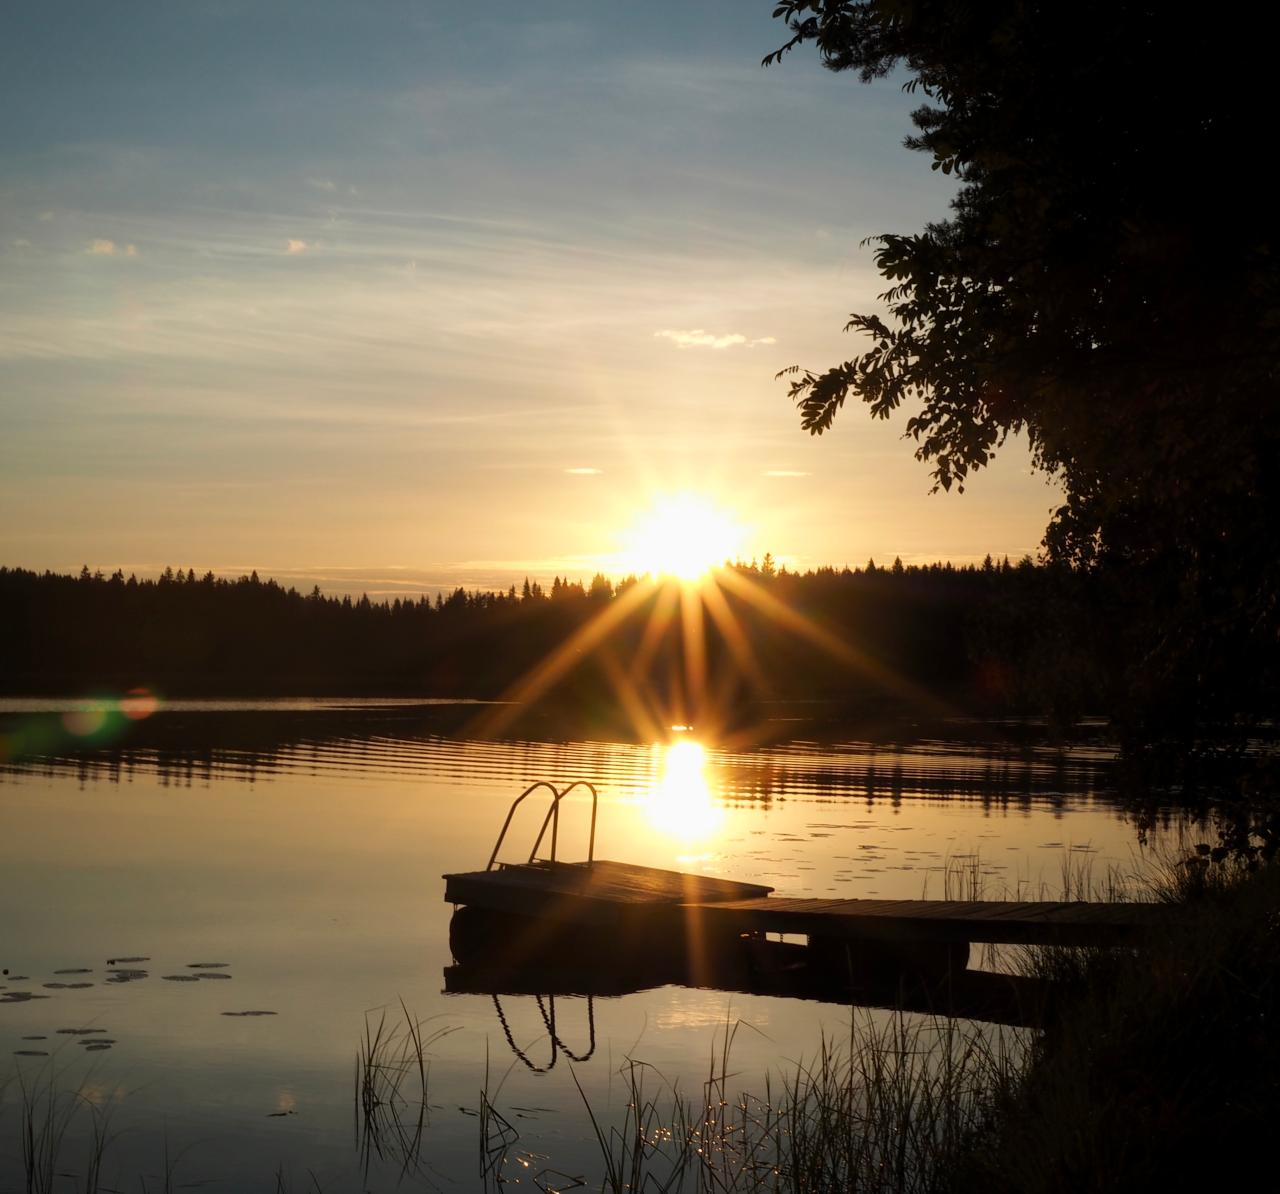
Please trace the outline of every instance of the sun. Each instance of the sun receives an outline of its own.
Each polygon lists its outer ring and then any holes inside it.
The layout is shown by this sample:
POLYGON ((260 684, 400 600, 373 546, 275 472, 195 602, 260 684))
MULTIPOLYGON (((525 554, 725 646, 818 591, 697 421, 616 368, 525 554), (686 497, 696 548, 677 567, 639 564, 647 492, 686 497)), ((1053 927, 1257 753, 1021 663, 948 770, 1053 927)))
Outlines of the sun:
POLYGON ((697 580, 713 568, 734 557, 741 548, 744 532, 733 518, 704 498, 688 492, 658 498, 627 535, 623 556, 624 566, 638 573, 672 576, 689 581, 697 580))

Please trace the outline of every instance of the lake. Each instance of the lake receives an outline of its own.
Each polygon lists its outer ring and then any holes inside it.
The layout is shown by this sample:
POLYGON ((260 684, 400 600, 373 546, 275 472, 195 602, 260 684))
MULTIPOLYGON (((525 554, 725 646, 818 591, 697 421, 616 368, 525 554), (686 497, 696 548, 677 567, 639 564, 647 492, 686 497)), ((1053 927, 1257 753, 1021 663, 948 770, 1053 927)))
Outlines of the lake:
MULTIPOLYGON (((1098 741, 1062 750, 1038 744, 1024 727, 966 722, 896 730, 866 742, 796 719, 771 725, 766 742, 700 742, 695 728, 654 744, 561 736, 487 741, 467 737, 468 706, 404 701, 176 702, 161 708, 0 700, 0 966, 0 1190, 23 1188, 18 1132, 21 1089, 78 1090, 110 1123, 103 1185, 193 1183, 229 1190, 478 1189, 481 1089, 512 1127, 500 1152, 505 1178, 530 1189, 570 1189, 569 1178, 595 1174, 598 1155, 575 1076, 598 1115, 615 1113, 626 1096, 617 1072, 628 1056, 650 1062, 665 1077, 696 1089, 726 1024, 741 1023, 734 1042, 734 1084, 752 1090, 849 1027, 850 1010, 835 1003, 670 986, 593 999, 560 996, 553 1005, 559 1048, 548 1038, 548 1003, 530 995, 444 994, 451 909, 442 902, 444 871, 482 869, 511 800, 534 779, 591 779, 601 791, 596 856, 767 883, 781 894, 897 898, 943 895, 946 867, 974 867, 994 893, 1057 896, 1065 869, 1139 868, 1137 838, 1108 787, 1109 748, 1098 741), (402 1018, 401 1002, 428 1033, 430 1117, 422 1132, 423 1170, 404 1176, 394 1155, 363 1167, 353 1105, 355 1060, 369 1017, 402 1018)), ((567 801, 559 856, 584 851, 587 804, 567 801)), ((68 1127, 62 1169, 82 1168, 90 1116, 81 1110, 68 1127)), ((504 858, 527 853, 542 808, 514 824, 504 858)))

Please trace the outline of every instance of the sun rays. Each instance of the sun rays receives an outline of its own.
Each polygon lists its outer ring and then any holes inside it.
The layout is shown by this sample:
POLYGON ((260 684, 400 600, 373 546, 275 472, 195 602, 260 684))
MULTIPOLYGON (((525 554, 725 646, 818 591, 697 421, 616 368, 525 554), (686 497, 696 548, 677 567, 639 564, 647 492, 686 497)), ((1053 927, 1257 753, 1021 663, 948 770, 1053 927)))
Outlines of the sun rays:
POLYGON ((701 741, 733 746, 759 740, 769 729, 761 705, 773 696, 768 678, 780 638, 799 640, 811 651, 847 669, 873 699, 879 694, 932 712, 946 713, 944 703, 880 663, 872 652, 850 640, 847 628, 833 626, 799 608, 788 597, 784 580, 725 560, 741 541, 742 529, 733 518, 703 498, 682 494, 659 500, 635 523, 624 560, 634 568, 646 563, 642 577, 619 586, 617 593, 565 636, 504 693, 502 703, 486 711, 474 728, 483 735, 501 734, 560 687, 577 684, 579 669, 593 673, 570 699, 587 699, 594 707, 587 711, 618 730, 618 718, 639 742, 668 742, 672 724, 691 726, 701 741))

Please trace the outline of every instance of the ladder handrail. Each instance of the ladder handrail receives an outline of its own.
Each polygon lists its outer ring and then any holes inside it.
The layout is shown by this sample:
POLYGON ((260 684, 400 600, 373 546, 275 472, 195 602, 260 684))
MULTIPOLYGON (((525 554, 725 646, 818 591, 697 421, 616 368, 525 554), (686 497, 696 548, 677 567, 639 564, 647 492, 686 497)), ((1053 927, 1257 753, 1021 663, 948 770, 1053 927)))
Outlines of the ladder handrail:
POLYGON ((520 794, 512 803, 485 869, 492 870, 501 846, 516 811, 521 802, 539 788, 545 787, 551 792, 553 797, 552 810, 557 808, 560 794, 554 786, 546 781, 535 781, 520 794))
MULTIPOLYGON (((598 796, 595 786, 588 781, 578 780, 571 783, 559 792, 555 803, 556 813, 552 827, 551 861, 555 861, 558 829, 558 806, 560 801, 577 787, 586 787, 591 794, 592 804, 588 845, 587 866, 592 865, 594 858, 594 844, 598 807, 598 796)), ((552 820, 549 813, 535 842, 529 860, 532 862, 546 830, 547 820, 552 820)))
POLYGON ((550 824, 551 830, 551 853, 550 862, 556 862, 558 839, 559 808, 562 798, 579 786, 586 787, 591 794, 592 802, 588 846, 587 866, 591 866, 594 859, 594 845, 598 808, 598 795, 594 784, 584 780, 576 780, 560 791, 547 781, 535 781, 513 801, 485 869, 492 870, 516 810, 520 803, 539 788, 547 788, 552 794, 552 800, 529 854, 528 863, 533 863, 550 824))

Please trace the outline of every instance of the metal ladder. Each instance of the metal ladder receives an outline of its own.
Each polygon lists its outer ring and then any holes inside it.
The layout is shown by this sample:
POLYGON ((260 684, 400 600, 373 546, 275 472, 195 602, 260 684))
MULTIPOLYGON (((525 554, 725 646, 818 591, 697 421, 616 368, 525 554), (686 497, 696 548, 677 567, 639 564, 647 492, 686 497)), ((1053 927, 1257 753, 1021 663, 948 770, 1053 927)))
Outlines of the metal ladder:
POLYGON ((590 793, 592 802, 586 867, 592 867, 594 859, 594 846, 598 807, 598 795, 594 785, 584 780, 575 780, 560 790, 547 781, 535 781, 514 800, 508 812, 486 867, 486 871, 492 870, 497 865, 497 857, 518 806, 528 797, 540 788, 545 788, 552 794, 552 800, 525 865, 532 865, 539 862, 549 865, 556 865, 560 802, 571 792, 580 787, 586 788, 590 793), (551 831, 549 859, 537 860, 537 853, 546 835, 549 826, 551 831))

